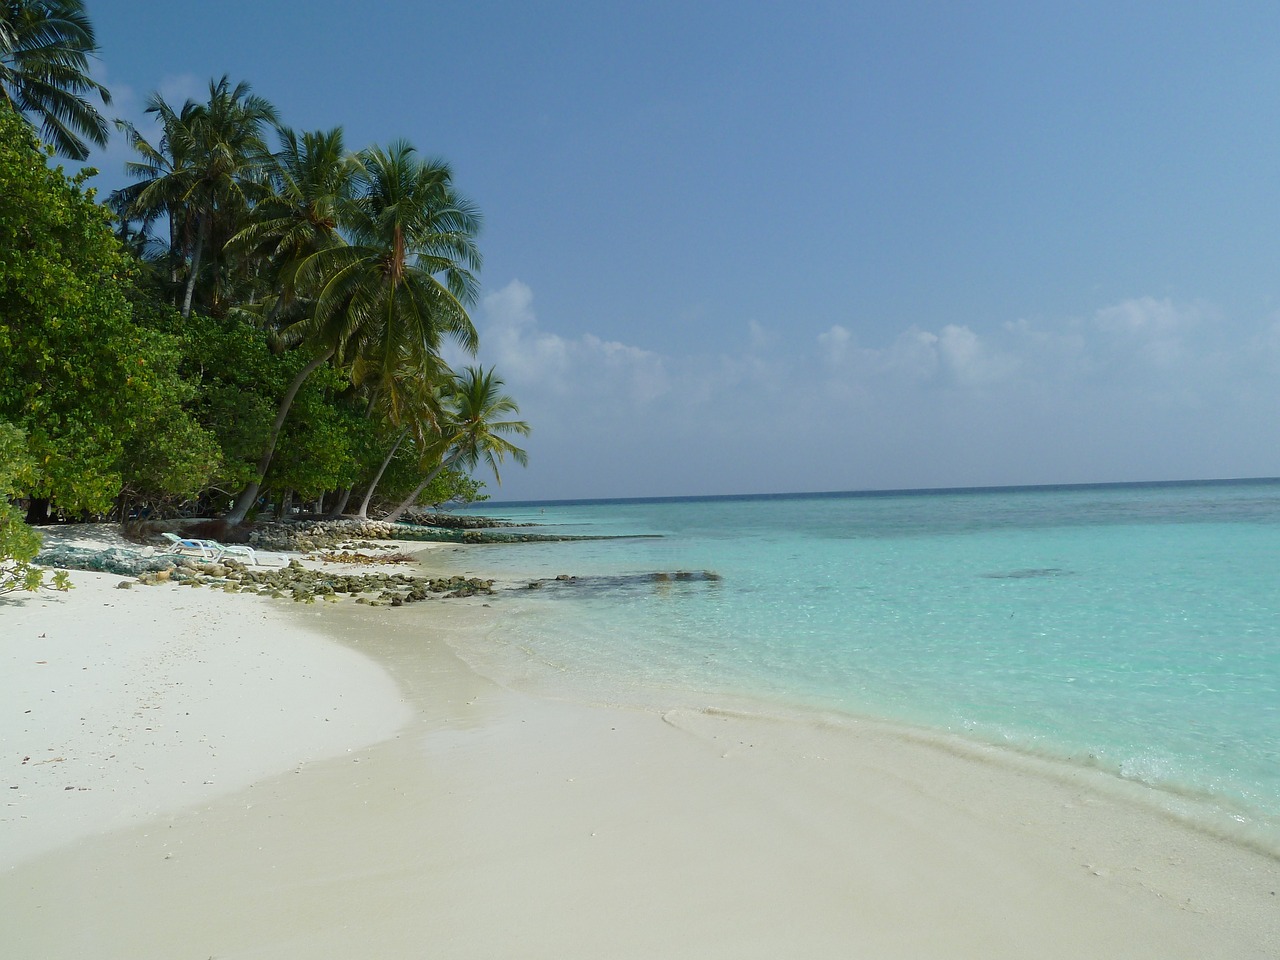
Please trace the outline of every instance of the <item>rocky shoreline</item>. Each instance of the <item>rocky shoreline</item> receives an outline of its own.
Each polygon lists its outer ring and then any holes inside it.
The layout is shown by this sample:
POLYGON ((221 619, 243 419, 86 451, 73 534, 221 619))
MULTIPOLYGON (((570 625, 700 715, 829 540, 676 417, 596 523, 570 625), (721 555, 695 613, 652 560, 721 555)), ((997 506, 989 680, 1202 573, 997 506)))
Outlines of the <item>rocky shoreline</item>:
MULTIPOLYGON (((447 527, 346 519, 258 523, 251 528, 226 531, 211 528, 216 521, 189 523, 147 522, 101 534, 96 546, 51 537, 34 560, 42 566, 110 573, 136 579, 119 583, 121 588, 167 584, 253 594, 304 603, 333 602, 345 596, 373 606, 401 606, 433 598, 444 599, 494 594, 494 580, 471 577, 432 577, 374 571, 368 568, 412 562, 413 556, 395 550, 394 542, 519 542, 575 540, 600 538, 497 532, 502 523, 485 518, 452 517, 463 522, 447 527), (239 540, 264 553, 296 554, 284 564, 266 567, 247 564, 241 556, 211 561, 165 552, 164 531, 186 537, 212 537, 221 533, 223 542, 239 540), (344 572, 315 567, 315 563, 348 567, 344 572)), ((579 577, 567 575, 523 585, 526 589, 539 589, 545 584, 586 590, 615 588, 642 583, 659 584, 693 580, 718 582, 720 576, 710 571, 641 574, 622 578, 579 577)), ((65 534, 76 528, 68 525, 58 531, 65 534)))
POLYGON ((478 523, 454 523, 448 526, 438 526, 421 523, 390 523, 383 521, 349 519, 258 523, 249 533, 248 541, 252 546, 275 550, 303 552, 340 547, 343 542, 353 539, 458 543, 471 544, 498 543, 551 542, 608 539, 612 537, 559 535, 508 531, 504 529, 515 525, 483 518, 468 518, 459 516, 451 519, 458 521, 470 520, 478 523))
MULTIPOLYGON (((436 578, 421 577, 404 574, 370 573, 341 573, 309 568, 294 558, 283 568, 255 569, 235 560, 208 562, 185 560, 165 569, 141 574, 136 581, 149 586, 170 583, 194 587, 218 588, 229 593, 249 593, 297 602, 314 603, 317 599, 334 603, 344 595, 354 598, 356 602, 376 606, 400 606, 436 597, 453 598, 492 594, 494 581, 460 576, 436 578)), ((133 582, 123 581, 121 586, 131 586, 133 582)))

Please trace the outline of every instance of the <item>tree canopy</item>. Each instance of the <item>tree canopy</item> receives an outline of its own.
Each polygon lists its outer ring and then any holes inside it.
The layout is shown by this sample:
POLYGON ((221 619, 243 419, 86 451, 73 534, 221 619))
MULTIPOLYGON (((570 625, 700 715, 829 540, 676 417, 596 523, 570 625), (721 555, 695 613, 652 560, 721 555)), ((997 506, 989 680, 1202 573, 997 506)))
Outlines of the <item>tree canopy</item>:
POLYGON ((0 357, 0 421, 12 425, 25 453, 4 497, 29 502, 28 518, 157 510, 224 512, 231 523, 298 499, 340 513, 357 490, 360 515, 402 509, 427 497, 481 497, 472 469, 526 456, 503 435, 529 431, 492 370, 451 371, 440 353, 449 341, 474 355, 480 340, 469 313, 478 293, 480 210, 458 190, 448 162, 423 156, 405 140, 349 151, 341 127, 298 132, 283 124, 271 102, 226 76, 209 81, 206 97, 175 105, 154 94, 147 103, 159 136, 117 123, 136 156, 125 168, 134 182, 99 205, 87 184, 91 171, 70 178, 49 162, 34 127, 63 154, 83 156, 74 135, 102 144, 107 129, 84 95, 108 95, 86 72, 96 41, 80 0, 0 0, 0 357), (467 391, 479 384, 482 413, 467 419, 467 391))
POLYGON ((27 126, 6 106, 0 103, 0 356, 0 418, 21 427, 34 464, 25 492, 29 499, 52 500, 65 513, 106 512, 127 487, 163 493, 199 490, 220 456, 210 436, 183 409, 194 393, 177 373, 184 347, 181 337, 162 328, 174 326, 172 313, 135 285, 136 267, 114 236, 108 214, 83 188, 83 175, 72 179, 47 165, 27 126))
POLYGON ((96 94, 105 105, 111 101, 107 89, 90 77, 88 59, 98 49, 94 32, 81 0, 0 0, 0 100, 38 125, 41 136, 61 154, 73 160, 86 160, 89 150, 83 139, 102 147, 107 141, 107 124, 85 94, 96 94))

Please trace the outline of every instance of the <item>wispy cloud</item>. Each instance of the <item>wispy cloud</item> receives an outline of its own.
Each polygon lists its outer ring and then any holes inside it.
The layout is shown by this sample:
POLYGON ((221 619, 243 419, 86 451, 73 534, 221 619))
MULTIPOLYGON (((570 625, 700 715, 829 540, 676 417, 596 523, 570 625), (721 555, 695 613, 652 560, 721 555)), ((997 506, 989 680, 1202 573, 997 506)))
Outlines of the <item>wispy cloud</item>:
POLYGON ((664 359, 652 351, 587 334, 572 340, 540 328, 533 306, 533 291, 525 284, 516 279, 485 297, 482 305, 484 358, 496 365, 511 386, 566 397, 593 398, 597 401, 649 404, 671 389, 664 359))
POLYGON ((514 280, 485 298, 480 315, 484 362, 495 364, 534 422, 533 467, 508 483, 534 497, 742 491, 1223 475, 1266 472, 1275 459, 1259 448, 1244 401, 1280 403, 1280 318, 1268 318, 1232 352, 1214 334, 1222 319, 1211 305, 1139 297, 1107 305, 1084 317, 993 323, 988 330, 957 323, 909 326, 887 342, 862 344, 853 323, 831 325, 806 344, 757 323, 744 324, 741 337, 712 355, 682 356, 586 334, 571 338, 558 334, 535 313, 533 290, 514 280))

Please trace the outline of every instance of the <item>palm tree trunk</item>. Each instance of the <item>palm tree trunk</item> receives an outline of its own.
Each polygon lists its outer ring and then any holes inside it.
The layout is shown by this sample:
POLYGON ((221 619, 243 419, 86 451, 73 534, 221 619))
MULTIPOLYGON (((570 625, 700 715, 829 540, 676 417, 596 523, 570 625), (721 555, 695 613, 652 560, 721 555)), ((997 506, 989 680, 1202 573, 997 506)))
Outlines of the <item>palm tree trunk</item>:
POLYGON ((367 519, 368 506, 379 482, 401 444, 409 432, 409 428, 407 426, 402 429, 393 446, 382 462, 367 490, 362 501, 357 515, 361 519, 367 519))
POLYGON ((327 519, 338 519, 344 514, 353 492, 353 488, 347 487, 336 491, 336 501, 326 515, 327 519))
POLYGON ((396 508, 384 518, 384 522, 397 522, 404 513, 414 505, 418 497, 433 480, 442 472, 453 465, 456 461, 456 457, 450 457, 442 460, 396 508))
POLYGON ((198 225, 196 233, 196 241, 192 256, 191 268, 187 281, 181 313, 184 320, 190 316, 194 288, 202 254, 204 232, 202 225, 198 225))
POLYGON ((383 518, 385 522, 393 523, 398 521, 409 508, 413 506, 419 496, 429 483, 433 481, 444 468, 443 464, 436 468, 424 479, 420 483, 407 498, 389 514, 383 518))
POLYGON ((329 360, 336 351, 330 348, 312 360, 297 374, 281 402, 264 451, 256 468, 255 477, 237 497, 226 517, 226 522, 233 525, 241 523, 256 500, 260 491, 262 482, 270 465, 279 436, 292 403, 306 379, 317 369, 329 360))
POLYGON ((169 227, 169 243, 168 254, 170 262, 170 281, 176 289, 178 281, 178 270, 177 259, 174 251, 177 249, 175 214, 173 210, 166 206, 166 211, 169 227))

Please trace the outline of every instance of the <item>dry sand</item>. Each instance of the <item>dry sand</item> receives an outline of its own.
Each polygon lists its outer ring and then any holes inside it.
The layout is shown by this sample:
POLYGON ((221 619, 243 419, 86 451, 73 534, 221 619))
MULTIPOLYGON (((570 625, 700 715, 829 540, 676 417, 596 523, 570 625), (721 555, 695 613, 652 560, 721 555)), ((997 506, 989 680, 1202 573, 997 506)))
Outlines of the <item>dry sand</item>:
POLYGON ((73 840, 182 809, 209 798, 243 789, 258 780, 292 768, 299 762, 343 753, 391 737, 412 714, 396 684, 370 660, 304 626, 302 616, 284 604, 242 602, 211 590, 174 587, 115 589, 123 577, 72 571, 73 591, 0 598, 0 790, 0 866, 7 866, 73 840))
POLYGON ((615 958, 942 957, 1273 958, 1280 955, 1280 866, 1274 858, 1191 831, 1094 784, 862 723, 785 720, 710 709, 640 710, 556 700, 504 688, 478 675, 455 654, 502 625, 502 602, 461 601, 390 610, 341 605, 315 617, 310 608, 176 587, 114 591, 115 577, 73 574, 78 589, 69 595, 0 604, 0 769, 14 786, 0 830, 0 956, 52 958, 615 958))

